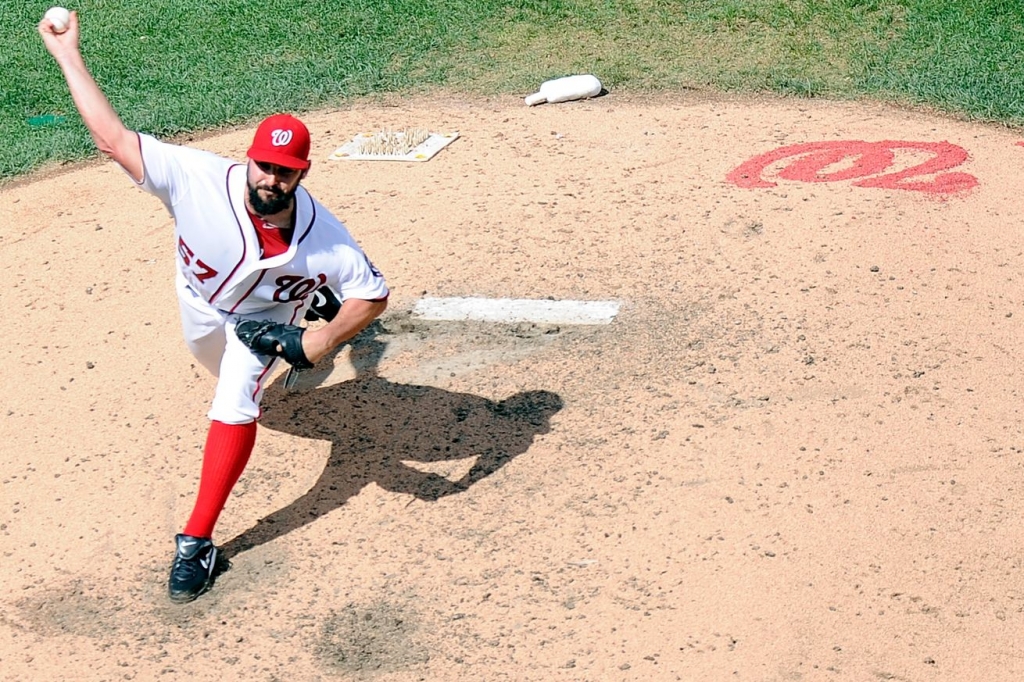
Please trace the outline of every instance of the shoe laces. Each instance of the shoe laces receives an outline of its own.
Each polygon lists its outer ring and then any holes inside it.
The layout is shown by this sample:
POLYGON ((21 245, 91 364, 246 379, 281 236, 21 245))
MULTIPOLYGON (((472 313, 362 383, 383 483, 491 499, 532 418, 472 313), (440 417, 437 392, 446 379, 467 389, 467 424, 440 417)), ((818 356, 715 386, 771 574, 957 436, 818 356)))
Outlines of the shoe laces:
POLYGON ((210 551, 212 547, 203 547, 198 550, 190 557, 186 556, 179 552, 176 553, 172 570, 177 580, 190 580, 199 575, 205 576, 210 573, 210 569, 204 568, 201 561, 210 551))

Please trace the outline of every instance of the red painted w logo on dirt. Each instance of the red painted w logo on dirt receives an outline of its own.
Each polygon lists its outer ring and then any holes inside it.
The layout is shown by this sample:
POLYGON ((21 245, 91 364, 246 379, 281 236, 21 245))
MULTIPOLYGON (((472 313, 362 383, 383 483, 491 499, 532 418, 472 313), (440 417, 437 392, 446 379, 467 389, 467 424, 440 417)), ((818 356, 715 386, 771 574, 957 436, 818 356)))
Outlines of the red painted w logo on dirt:
POLYGON ((960 172, 943 172, 958 166, 968 159, 966 149, 948 142, 866 141, 827 141, 797 144, 779 148, 746 161, 726 176, 728 181, 744 188, 760 188, 775 187, 777 183, 764 178, 768 169, 781 162, 790 160, 775 173, 782 179, 814 183, 853 180, 854 186, 905 190, 946 195, 976 187, 979 183, 975 176, 960 172), (898 152, 909 155, 931 154, 931 158, 904 169, 886 173, 893 165, 898 152))

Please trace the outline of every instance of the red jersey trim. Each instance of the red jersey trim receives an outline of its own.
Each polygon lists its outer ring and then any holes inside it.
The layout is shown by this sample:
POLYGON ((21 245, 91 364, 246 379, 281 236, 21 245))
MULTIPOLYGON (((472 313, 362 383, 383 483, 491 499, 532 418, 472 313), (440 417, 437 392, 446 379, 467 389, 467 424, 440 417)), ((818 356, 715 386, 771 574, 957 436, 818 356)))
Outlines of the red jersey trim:
MULTIPOLYGON (((240 259, 221 284, 209 299, 208 302, 212 305, 223 289, 231 280, 245 261, 247 252, 246 242, 243 227, 236 210, 234 212, 242 245, 242 254, 240 259)), ((232 172, 242 164, 236 164, 228 168, 225 178, 225 187, 230 205, 234 206, 230 196, 230 177, 232 172)))
POLYGON ((261 270, 259 275, 253 284, 228 312, 233 314, 240 305, 247 299, 258 286, 267 272, 267 270, 261 270))
MULTIPOLYGON (((310 207, 310 217, 309 222, 305 229, 295 242, 297 246, 309 235, 316 220, 316 204, 303 188, 306 199, 309 203, 310 207)), ((296 218, 298 214, 298 209, 296 206, 296 218)), ((293 234, 293 239, 295 238, 293 234)))

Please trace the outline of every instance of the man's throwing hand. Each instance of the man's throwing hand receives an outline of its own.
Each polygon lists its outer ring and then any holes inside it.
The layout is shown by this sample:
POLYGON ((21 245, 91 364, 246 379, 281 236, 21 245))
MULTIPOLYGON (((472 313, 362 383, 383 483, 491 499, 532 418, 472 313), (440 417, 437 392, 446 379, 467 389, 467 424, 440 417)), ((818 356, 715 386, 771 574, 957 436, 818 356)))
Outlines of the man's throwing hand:
POLYGON ((306 329, 295 325, 277 323, 270 320, 242 320, 235 325, 235 333, 242 343, 258 354, 282 357, 293 366, 299 369, 308 369, 314 366, 306 357, 302 344, 302 336, 306 329))
MULTIPOLYGON (((39 23, 37 28, 47 48, 55 57, 57 53, 70 49, 77 50, 79 35, 77 12, 67 13, 67 24, 62 23, 63 16, 54 16, 49 10, 39 23)), ((51 10, 58 10, 63 8, 51 8, 51 10)))

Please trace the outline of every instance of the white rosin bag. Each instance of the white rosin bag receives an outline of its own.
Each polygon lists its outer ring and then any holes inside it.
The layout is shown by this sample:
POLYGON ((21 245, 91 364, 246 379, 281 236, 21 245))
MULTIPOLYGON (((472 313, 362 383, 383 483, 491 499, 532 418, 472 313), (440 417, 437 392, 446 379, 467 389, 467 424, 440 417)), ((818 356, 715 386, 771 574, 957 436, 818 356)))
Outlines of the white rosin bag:
POLYGON ((524 101, 527 105, 532 106, 545 102, 554 103, 593 97, 599 94, 602 89, 601 82, 595 76, 587 74, 564 77, 546 81, 540 85, 539 91, 526 97, 524 101))

